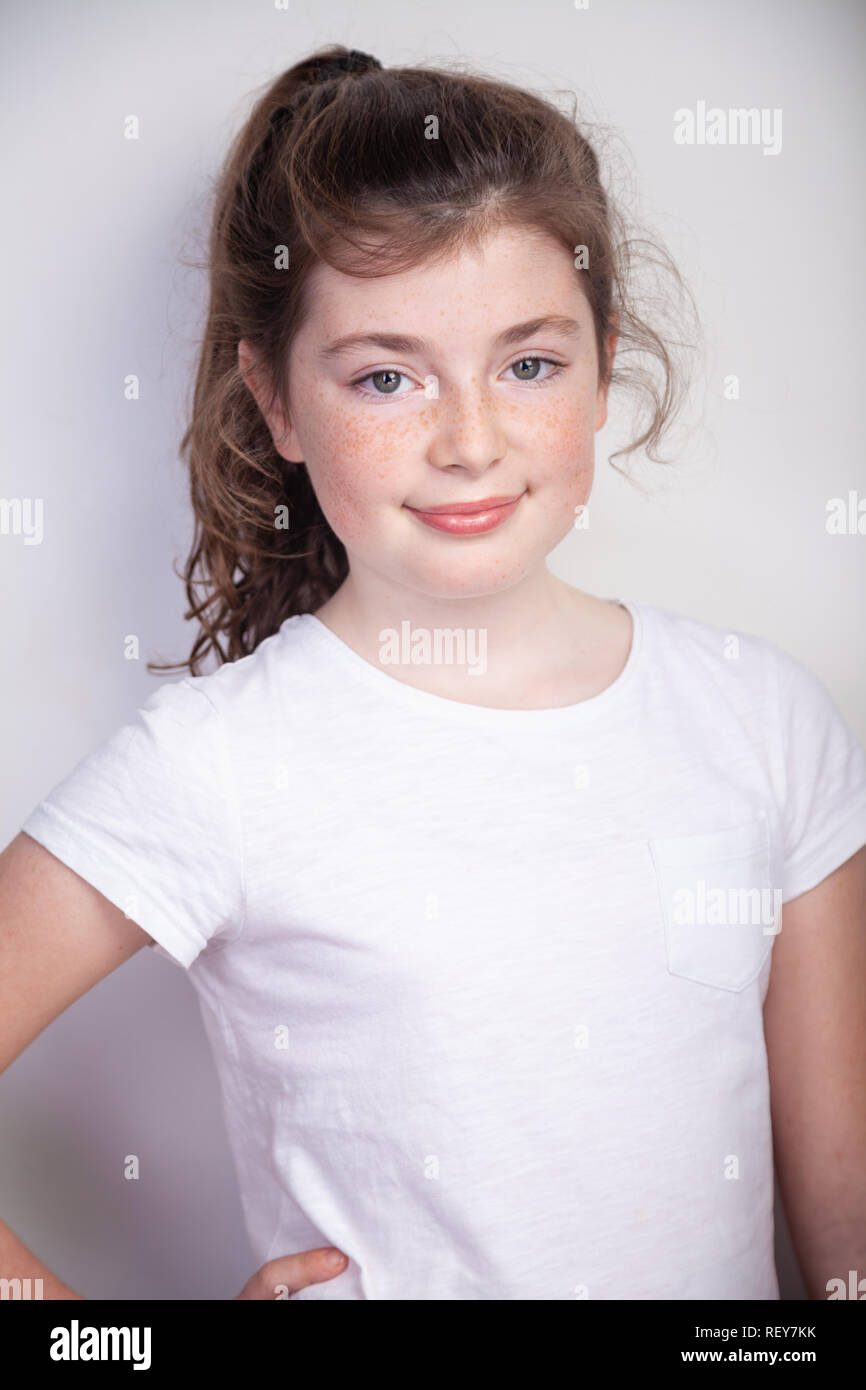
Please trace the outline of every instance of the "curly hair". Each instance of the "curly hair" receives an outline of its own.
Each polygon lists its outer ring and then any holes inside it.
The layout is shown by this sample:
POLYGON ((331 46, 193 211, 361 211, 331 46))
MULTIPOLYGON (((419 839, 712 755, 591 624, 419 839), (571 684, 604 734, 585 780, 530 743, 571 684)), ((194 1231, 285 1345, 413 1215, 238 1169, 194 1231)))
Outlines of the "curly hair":
POLYGON ((184 616, 200 626, 187 662, 147 663, 150 671, 186 669, 194 676, 210 651, 220 663, 248 655, 291 615, 315 611, 337 590, 349 571, 346 550, 321 511, 305 465, 283 460, 238 364, 238 344, 247 339, 287 419, 290 345, 306 317, 308 275, 319 260, 347 274, 376 277, 445 258, 473 246, 500 224, 522 225, 547 232, 573 256, 593 317, 601 383, 628 385, 649 408, 645 428, 613 458, 642 448, 653 462, 667 463, 657 449, 685 394, 671 345, 637 313, 632 288, 634 265, 645 259, 693 302, 667 251, 627 236, 623 217, 602 185, 598 156, 571 113, 519 87, 470 72, 418 66, 385 69, 372 56, 334 44, 300 61, 270 83, 232 143, 216 183, 208 252, 209 302, 195 380, 191 416, 179 449, 189 469, 195 532, 183 573, 189 606, 184 616), (607 357, 610 329, 619 335, 614 365, 607 357), (439 137, 425 138, 432 112, 438 121, 439 137))

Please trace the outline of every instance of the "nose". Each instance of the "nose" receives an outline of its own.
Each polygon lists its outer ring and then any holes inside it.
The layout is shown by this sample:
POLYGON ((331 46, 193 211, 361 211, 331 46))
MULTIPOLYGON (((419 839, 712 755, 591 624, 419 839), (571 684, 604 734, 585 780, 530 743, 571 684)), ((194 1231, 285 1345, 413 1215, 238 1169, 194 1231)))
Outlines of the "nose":
POLYGON ((440 469, 461 469, 476 477, 503 457, 506 451, 505 434, 493 395, 482 385, 471 382, 465 386, 439 385, 439 394, 434 403, 435 425, 428 453, 431 464, 440 469))

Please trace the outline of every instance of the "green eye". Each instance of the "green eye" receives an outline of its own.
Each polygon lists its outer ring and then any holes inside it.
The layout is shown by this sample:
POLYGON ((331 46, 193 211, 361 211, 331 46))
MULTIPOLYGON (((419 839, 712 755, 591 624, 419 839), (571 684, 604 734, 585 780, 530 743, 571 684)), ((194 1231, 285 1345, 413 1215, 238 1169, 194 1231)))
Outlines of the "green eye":
POLYGON ((391 381, 386 382, 383 391, 384 394, 393 394, 396 389, 397 381, 401 376, 399 372, 389 369, 371 374, 367 380, 371 380, 375 383, 382 381, 387 378, 391 378, 391 381))
POLYGON ((383 369, 351 382, 351 388, 370 401, 408 394, 408 392, 398 391, 398 383, 404 379, 408 380, 404 373, 400 372, 396 369, 383 369), (363 384, 369 381, 374 383, 374 389, 370 390, 363 384))
POLYGON ((527 355, 513 363, 505 370, 515 370, 522 369, 526 364, 530 364, 530 369, 526 374, 516 375, 513 379, 540 386, 546 384, 564 370, 564 366, 552 359, 527 355), (541 377, 538 376, 538 369, 542 364, 551 366, 551 371, 541 377))
POLYGON ((534 364, 534 371, 529 375, 522 376, 520 379, 526 380, 533 379, 537 376, 541 363, 542 359, 530 357, 526 357, 511 365, 510 369, 515 370, 521 368, 526 364, 534 364))

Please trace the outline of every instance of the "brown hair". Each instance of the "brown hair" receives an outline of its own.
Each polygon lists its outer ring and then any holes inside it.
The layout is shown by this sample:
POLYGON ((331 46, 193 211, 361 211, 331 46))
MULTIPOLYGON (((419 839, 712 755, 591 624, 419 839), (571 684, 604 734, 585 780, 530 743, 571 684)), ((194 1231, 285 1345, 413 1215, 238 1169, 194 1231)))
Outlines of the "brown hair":
POLYGON ((180 445, 189 467, 195 534, 183 574, 190 607, 183 617, 197 619, 201 627, 187 662, 148 663, 148 670, 188 669, 193 676, 210 650, 221 663, 248 655, 290 615, 317 610, 348 575, 347 552, 321 512, 304 463, 287 463, 276 451, 269 429, 240 371, 238 341, 249 341, 285 417, 289 418, 287 366, 291 344, 306 315, 305 291, 310 269, 320 260, 346 273, 372 277, 390 274, 476 246, 494 226, 506 222, 545 230, 573 254, 584 246, 587 269, 578 267, 594 320, 601 382, 625 383, 650 404, 647 427, 614 457, 640 449, 659 463, 658 444, 682 401, 680 378, 668 343, 635 310, 631 286, 633 266, 642 257, 686 289, 666 252, 626 237, 621 216, 602 186, 596 153, 571 116, 540 96, 488 77, 427 67, 382 68, 375 58, 335 45, 298 62, 269 85, 235 138, 217 182, 208 256, 210 296, 188 427, 180 445), (608 360, 607 338, 613 326, 619 334, 615 366, 608 360), (288 507, 289 529, 274 520, 288 507))

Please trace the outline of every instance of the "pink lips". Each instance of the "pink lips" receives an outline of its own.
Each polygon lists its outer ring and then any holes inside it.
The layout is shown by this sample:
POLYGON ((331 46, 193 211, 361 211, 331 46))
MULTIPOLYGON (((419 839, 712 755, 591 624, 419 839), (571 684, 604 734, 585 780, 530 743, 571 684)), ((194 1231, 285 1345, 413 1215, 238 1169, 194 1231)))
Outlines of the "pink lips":
POLYGON ((430 527, 457 536, 477 534, 491 530, 503 523, 516 509, 522 497, 522 493, 515 497, 492 497, 473 502, 456 503, 423 510, 411 507, 406 507, 423 522, 430 527))

